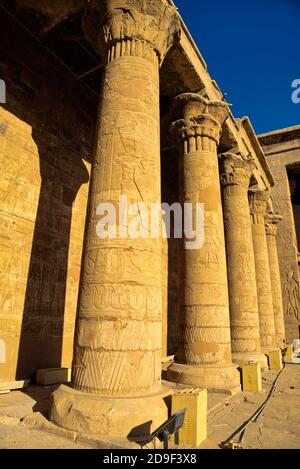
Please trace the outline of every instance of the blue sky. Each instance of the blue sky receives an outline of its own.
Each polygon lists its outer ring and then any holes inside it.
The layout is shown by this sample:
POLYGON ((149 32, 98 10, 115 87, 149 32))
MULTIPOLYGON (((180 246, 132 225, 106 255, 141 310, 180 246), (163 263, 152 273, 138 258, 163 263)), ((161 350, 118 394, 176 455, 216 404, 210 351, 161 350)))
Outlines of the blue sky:
POLYGON ((291 97, 293 90, 291 86, 292 81, 300 78, 300 0, 174 0, 208 66, 209 73, 217 82, 221 90, 227 93, 227 101, 233 104, 232 111, 236 117, 248 115, 257 133, 261 133, 298 124, 300 124, 300 104, 293 104, 291 97))

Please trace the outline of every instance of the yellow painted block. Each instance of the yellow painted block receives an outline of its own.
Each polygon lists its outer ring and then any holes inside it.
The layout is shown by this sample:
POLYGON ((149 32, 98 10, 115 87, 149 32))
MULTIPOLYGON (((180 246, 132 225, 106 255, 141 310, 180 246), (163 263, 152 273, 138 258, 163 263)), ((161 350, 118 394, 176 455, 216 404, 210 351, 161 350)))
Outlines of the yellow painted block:
POLYGON ((179 391, 172 395, 172 414, 184 408, 187 408, 183 426, 179 431, 179 444, 187 444, 196 447, 207 438, 207 389, 192 388, 179 391))
POLYGON ((283 367, 282 363, 282 359, 281 350, 275 350, 268 353, 269 360, 269 366, 270 370, 281 370, 283 367))
POLYGON ((287 350, 285 356, 285 360, 288 361, 292 361, 293 359, 293 348, 292 344, 287 344, 287 350))
POLYGON ((37 384, 44 385, 63 384, 71 381, 71 369, 69 368, 53 368, 51 369, 41 369, 37 370, 36 375, 36 380, 37 384))
POLYGON ((261 366, 260 363, 251 363, 244 365, 241 367, 242 371, 242 383, 243 391, 258 392, 260 392, 262 389, 261 366))

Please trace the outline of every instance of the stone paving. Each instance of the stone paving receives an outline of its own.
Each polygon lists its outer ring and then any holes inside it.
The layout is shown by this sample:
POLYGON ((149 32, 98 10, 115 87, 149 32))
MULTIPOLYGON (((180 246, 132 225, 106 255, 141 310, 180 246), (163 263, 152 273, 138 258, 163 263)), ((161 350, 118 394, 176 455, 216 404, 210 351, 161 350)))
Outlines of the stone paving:
MULTIPOLYGON (((75 439, 73 432, 68 432, 49 423, 45 417, 48 412, 51 393, 55 387, 30 386, 26 391, 14 391, 8 394, 0 395, 0 448, 26 449, 33 448, 77 449, 88 448, 102 448, 131 447, 129 442, 113 439, 106 441, 75 439)), ((287 364, 277 380, 275 392, 258 421, 248 426, 242 442, 242 447, 246 449, 273 449, 300 448, 300 365, 287 364)), ((243 422, 250 418, 266 399, 279 372, 269 371, 263 375, 263 391, 259 393, 242 392, 232 397, 220 394, 209 394, 208 438, 199 448, 207 448, 218 449, 221 442, 227 440, 243 422)))
MULTIPOLYGON (((242 447, 246 449, 300 449, 300 365, 287 364, 276 382, 276 387, 275 392, 266 407, 259 419, 248 426, 243 438, 242 447)), ((270 371, 263 375, 263 391, 259 393, 242 392, 228 403, 222 406, 209 416, 208 422, 209 434, 207 439, 199 448, 219 448, 219 444, 228 439, 235 430, 254 414, 259 407, 266 399, 278 372, 270 371)))

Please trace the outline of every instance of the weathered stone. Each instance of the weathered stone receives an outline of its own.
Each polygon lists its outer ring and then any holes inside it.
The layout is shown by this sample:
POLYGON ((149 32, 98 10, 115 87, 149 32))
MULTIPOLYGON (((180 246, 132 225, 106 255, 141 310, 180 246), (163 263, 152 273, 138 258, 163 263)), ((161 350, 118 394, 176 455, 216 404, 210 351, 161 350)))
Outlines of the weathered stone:
POLYGON ((0 78, 9 84, 6 103, 0 106, 0 252, 0 342, 5 349, 5 357, 0 356, 0 382, 23 381, 33 377, 37 369, 60 366, 71 367, 81 258, 88 190, 88 170, 97 108, 92 94, 86 89, 48 52, 20 28, 1 9, 0 48, 0 78), (82 109, 88 109, 87 116, 82 109))
POLYGON ((51 369, 43 369, 37 370, 36 377, 36 382, 39 384, 44 385, 63 384, 71 381, 71 369, 65 368, 53 368, 51 369))
POLYGON ((148 435, 167 419, 168 410, 164 400, 170 396, 170 389, 166 388, 161 388, 159 392, 151 394, 133 397, 101 396, 83 392, 77 391, 65 386, 61 386, 58 390, 53 393, 53 401, 51 411, 51 420, 62 427, 76 432, 80 434, 117 437, 121 436, 126 437, 134 434, 137 437, 150 436, 148 435))
POLYGON ((279 212, 283 218, 278 227, 277 244, 279 259, 285 327, 287 340, 292 340, 299 336, 300 314, 300 285, 299 256, 300 231, 299 200, 297 202, 297 194, 299 194, 299 184, 300 162, 300 125, 280 130, 261 135, 258 138, 265 152, 276 183, 272 190, 272 195, 274 210, 279 212))
MULTIPOLYGON (((82 438, 93 438, 93 432, 111 433, 126 438, 132 427, 151 419, 154 428, 168 416, 165 400, 171 392, 161 387, 161 359, 176 352, 176 362, 168 365, 168 378, 173 381, 233 393, 240 389, 236 365, 250 360, 265 362, 258 349, 265 351, 281 346, 284 337, 276 247, 274 231, 278 218, 264 218, 265 211, 283 213, 277 236, 286 332, 290 339, 298 337, 300 296, 299 259, 299 127, 278 131, 261 137, 276 183, 248 118, 235 119, 172 3, 168 0, 63 0, 59 2, 20 0, 1 10, 0 47, 0 80, 6 82, 7 102, 0 109, 0 380, 5 384, 33 377, 38 368, 70 367, 73 357, 73 343, 76 308, 78 312, 72 389, 63 386, 53 396, 52 421, 82 433, 82 438), (121 195, 126 195, 129 202, 144 202, 146 207, 162 201, 204 203, 205 219, 205 244, 197 250, 185 249, 183 239, 122 238, 100 239, 96 236, 97 208, 101 202, 111 202, 118 209, 121 195), (101 79, 102 83, 92 171, 90 159, 101 79), (221 167, 223 218, 217 153, 225 155, 221 167), (253 235, 250 226, 247 192, 249 185, 253 235), (94 51, 83 42, 84 33, 94 51), (20 21, 32 33, 28 35, 20 25, 20 21), (83 244, 84 226, 87 218, 86 236, 83 244), (66 48, 71 53, 57 54, 66 48), (178 143, 182 151, 177 155, 178 143)), ((127 223, 118 221, 115 227, 125 229, 127 223)))
POLYGON ((267 368, 267 357, 261 353, 260 340, 260 334, 256 280, 255 262, 252 239, 250 213, 248 201, 248 190, 253 169, 253 162, 245 160, 231 153, 220 155, 222 189, 227 261, 230 315, 231 341, 233 361, 240 364, 246 363, 250 360, 261 363, 262 368, 267 368))
POLYGON ((273 300, 274 322, 275 327, 276 341, 277 345, 282 347, 285 341, 285 331, 283 307, 279 264, 276 239, 278 223, 283 219, 279 214, 268 214, 266 217, 266 230, 270 271, 272 290, 273 300))
POLYGON ((175 120, 170 129, 178 136, 181 147, 180 161, 181 175, 181 203, 192 202, 194 220, 196 215, 196 203, 203 203, 205 207, 204 224, 204 245, 197 249, 188 249, 186 244, 183 255, 183 286, 181 310, 181 342, 175 357, 175 363, 168 368, 167 376, 173 381, 212 388, 239 388, 239 375, 231 361, 231 347, 224 232, 217 154, 217 145, 220 137, 222 125, 228 114, 228 106, 223 102, 211 102, 196 94, 188 93, 175 97, 172 110, 175 120))
MULTIPOLYGON (((167 409, 161 396, 152 403, 158 407, 149 406, 141 399, 137 402, 132 396, 143 397, 161 392, 162 318, 162 243, 160 238, 147 238, 147 245, 141 249, 136 240, 117 235, 114 239, 99 239, 96 228, 99 220, 96 213, 98 204, 112 202, 120 212, 120 197, 126 196, 128 204, 144 202, 147 207, 161 201, 160 172, 159 83, 159 63, 175 39, 173 27, 176 22, 176 11, 162 2, 122 2, 108 1, 105 5, 103 24, 99 24, 99 41, 104 43, 107 59, 102 89, 94 158, 92 167, 87 231, 84 246, 82 278, 79 297, 79 312, 73 371, 73 399, 80 402, 80 412, 82 424, 89 425, 87 432, 107 432, 124 436, 129 429, 144 422, 150 415, 158 416, 156 422, 161 424, 167 415, 167 409), (97 426, 91 424, 90 410, 95 410, 95 405, 106 419, 97 426), (120 270, 114 271, 109 257, 113 250, 121 260, 120 270), (91 393, 105 397, 94 402, 91 393), (118 402, 122 402, 123 410, 114 410, 118 402), (107 251, 106 262, 101 262, 101 256, 107 251), (119 425, 124 419, 128 424, 119 425)), ((76 419, 62 413, 61 390, 54 397, 53 420, 60 425, 72 428, 77 427, 76 419)))
POLYGON ((250 209, 252 224, 252 231, 254 251, 257 289, 260 327, 261 349, 264 352, 268 352, 276 347, 275 328, 271 279, 265 225, 265 217, 267 209, 267 204, 270 196, 269 192, 257 189, 254 189, 249 192, 250 209))

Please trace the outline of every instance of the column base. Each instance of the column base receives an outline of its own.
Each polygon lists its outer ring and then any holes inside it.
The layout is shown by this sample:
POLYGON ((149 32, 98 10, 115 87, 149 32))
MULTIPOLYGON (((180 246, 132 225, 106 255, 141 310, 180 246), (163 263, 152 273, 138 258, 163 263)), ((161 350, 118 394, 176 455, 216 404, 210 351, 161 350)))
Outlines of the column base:
POLYGON ((208 365, 203 366, 195 365, 187 365, 174 362, 169 367, 166 374, 166 379, 173 382, 205 388, 211 391, 218 392, 222 392, 228 394, 233 395, 241 391, 240 375, 237 369, 237 366, 233 364, 225 365, 216 365, 218 366, 208 365))
POLYGON ((166 402, 172 391, 166 387, 161 386, 161 388, 157 393, 143 396, 125 397, 98 396, 98 395, 81 392, 62 384, 52 395, 52 404, 50 420, 59 426, 85 435, 127 438, 147 439, 150 433, 163 423, 168 417, 168 410, 166 402))
POLYGON ((235 363, 239 365, 243 365, 250 361, 261 363, 260 364, 263 371, 268 369, 268 361, 267 357, 264 353, 258 352, 233 352, 232 355, 232 359, 233 363, 235 363))

